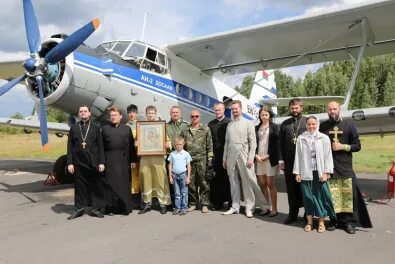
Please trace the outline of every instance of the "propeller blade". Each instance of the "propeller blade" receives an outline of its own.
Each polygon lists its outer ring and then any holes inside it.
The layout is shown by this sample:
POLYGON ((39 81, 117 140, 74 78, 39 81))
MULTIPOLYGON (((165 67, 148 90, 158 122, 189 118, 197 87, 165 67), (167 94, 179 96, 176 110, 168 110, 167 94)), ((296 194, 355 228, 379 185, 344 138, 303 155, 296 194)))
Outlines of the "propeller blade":
POLYGON ((25 26, 28 43, 30 52, 33 54, 33 53, 37 53, 40 51, 41 47, 41 42, 40 33, 39 29, 38 24, 33 6, 30 0, 24 0, 23 2, 24 14, 25 26))
POLYGON ((39 110, 40 118, 40 124, 41 136, 42 148, 44 152, 47 152, 49 147, 48 140, 48 135, 47 122, 45 105, 44 98, 42 82, 43 80, 42 76, 39 75, 35 77, 38 85, 40 104, 39 110))
POLYGON ((0 96, 6 93, 7 92, 16 85, 20 82, 25 79, 25 75, 24 74, 14 79, 0 87, 0 96))
POLYGON ((64 58, 76 49, 99 27, 100 23, 99 19, 96 18, 69 36, 51 50, 47 54, 45 57, 45 62, 53 64, 63 59, 64 58))

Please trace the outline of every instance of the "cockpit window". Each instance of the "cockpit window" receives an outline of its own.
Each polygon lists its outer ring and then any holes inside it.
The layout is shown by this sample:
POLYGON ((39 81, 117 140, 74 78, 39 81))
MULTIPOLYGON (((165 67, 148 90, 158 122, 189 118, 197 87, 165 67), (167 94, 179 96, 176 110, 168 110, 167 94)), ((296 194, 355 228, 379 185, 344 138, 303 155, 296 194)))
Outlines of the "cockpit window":
POLYGON ((122 56, 122 55, 128 46, 129 46, 130 42, 131 41, 118 41, 115 45, 111 51, 111 52, 116 54, 120 56, 122 56))
POLYGON ((100 45, 102 47, 108 51, 110 51, 113 46, 114 46, 115 42, 107 42, 109 43, 104 43, 100 45))
POLYGON ((138 58, 144 57, 145 53, 146 47, 145 45, 142 45, 138 43, 134 42, 127 51, 125 55, 125 57, 138 58))
POLYGON ((128 41, 125 40, 121 41, 114 41, 103 43, 99 46, 105 49, 109 52, 121 57, 121 59, 130 63, 137 67, 152 71, 158 73, 165 74, 169 72, 170 62, 165 53, 161 50, 152 46, 150 46, 145 43, 137 41, 128 41))
POLYGON ((166 62, 165 55, 161 53, 158 53, 157 56, 155 63, 156 62, 161 65, 166 66, 166 62))

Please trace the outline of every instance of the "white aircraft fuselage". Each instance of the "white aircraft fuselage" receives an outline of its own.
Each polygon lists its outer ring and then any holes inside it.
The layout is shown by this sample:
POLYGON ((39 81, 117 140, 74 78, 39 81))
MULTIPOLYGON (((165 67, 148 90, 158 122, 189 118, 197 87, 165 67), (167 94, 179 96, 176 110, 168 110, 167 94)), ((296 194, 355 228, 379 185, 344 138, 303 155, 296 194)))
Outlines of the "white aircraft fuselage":
MULTIPOLYGON (((81 46, 61 62, 60 71, 55 82, 46 85, 50 87, 46 94, 45 101, 46 105, 51 105, 72 115, 76 115, 80 105, 90 105, 93 116, 100 121, 104 121, 106 110, 109 106, 116 105, 124 111, 128 105, 133 104, 138 106, 140 115, 144 116, 145 106, 152 105, 157 106, 159 118, 169 120, 169 111, 171 106, 178 105, 182 110, 185 117, 193 109, 199 109, 202 114, 202 122, 206 123, 214 118, 213 106, 217 102, 221 102, 226 98, 243 101, 243 116, 250 120, 256 120, 257 106, 246 98, 220 80, 205 73, 169 51, 162 51, 171 62, 171 68, 163 68, 161 72, 152 69, 147 69, 129 61, 120 56, 101 47, 94 49, 85 46, 81 46), (52 92, 48 92, 51 88, 52 92)), ((34 100, 38 100, 34 84, 27 81, 29 93, 34 100)), ((44 46, 54 42, 60 42, 62 39, 51 39, 43 44, 44 46)), ((143 62, 146 58, 140 58, 143 62)))

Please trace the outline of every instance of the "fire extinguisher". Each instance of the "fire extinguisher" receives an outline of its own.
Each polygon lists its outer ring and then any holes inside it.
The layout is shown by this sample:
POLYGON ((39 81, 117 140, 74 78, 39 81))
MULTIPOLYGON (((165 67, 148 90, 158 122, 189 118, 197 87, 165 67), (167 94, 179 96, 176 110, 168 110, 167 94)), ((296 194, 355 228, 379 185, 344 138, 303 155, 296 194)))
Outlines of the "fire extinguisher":
POLYGON ((388 173, 387 184, 387 192, 390 197, 394 197, 395 183, 395 179, 394 181, 395 175, 395 160, 392 161, 392 166, 389 171, 388 173))

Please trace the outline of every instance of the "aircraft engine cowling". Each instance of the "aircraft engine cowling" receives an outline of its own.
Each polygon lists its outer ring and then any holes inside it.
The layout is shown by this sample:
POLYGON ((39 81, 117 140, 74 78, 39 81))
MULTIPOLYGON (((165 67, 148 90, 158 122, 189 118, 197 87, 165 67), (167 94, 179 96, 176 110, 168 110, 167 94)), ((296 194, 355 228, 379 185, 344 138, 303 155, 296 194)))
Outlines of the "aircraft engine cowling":
MULTIPOLYGON (((45 74, 43 76, 43 85, 44 99, 45 105, 50 105, 56 102, 66 91, 70 83, 71 79, 73 75, 74 67, 74 59, 73 52, 65 58, 54 64, 48 64, 48 69, 44 70, 45 74)), ((37 103, 39 102, 39 98, 38 87, 35 77, 30 77, 28 76, 25 80, 29 95, 37 103)), ((39 53, 40 57, 44 58, 47 53, 59 43, 64 40, 60 38, 52 38, 42 43, 41 49, 39 53)))

